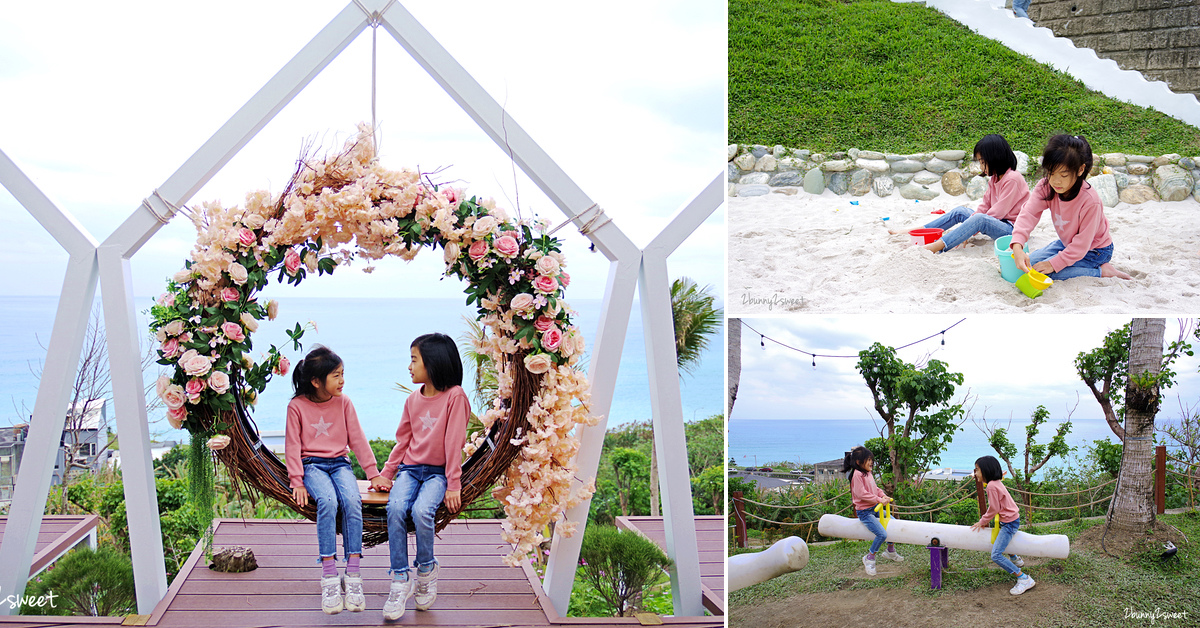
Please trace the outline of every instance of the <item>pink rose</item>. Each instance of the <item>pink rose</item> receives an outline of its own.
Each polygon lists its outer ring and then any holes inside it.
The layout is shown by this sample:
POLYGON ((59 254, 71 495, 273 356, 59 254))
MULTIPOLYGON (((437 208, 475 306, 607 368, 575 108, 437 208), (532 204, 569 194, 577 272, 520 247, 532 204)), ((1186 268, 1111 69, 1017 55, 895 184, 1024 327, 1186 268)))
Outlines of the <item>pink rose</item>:
POLYGON ((248 279, 248 270, 241 264, 236 262, 232 262, 229 267, 228 272, 233 282, 238 285, 243 285, 248 279))
POLYGON ((250 246, 256 243, 256 238, 253 232, 249 229, 245 228, 238 229, 238 241, 243 246, 250 246))
POLYGON ((166 335, 171 336, 178 336, 182 334, 184 325, 183 320, 176 320, 166 325, 164 328, 166 335))
POLYGON ((525 368, 535 374, 543 374, 550 370, 553 366, 553 361, 548 354, 541 353, 527 355, 524 359, 525 368))
POLYGON ((194 377, 204 376, 211 368, 211 363, 208 357, 198 354, 185 360, 181 360, 180 364, 186 373, 194 377))
POLYGON ((476 240, 469 248, 468 252, 471 259, 477 262, 483 258, 488 252, 488 246, 485 240, 476 240))
POLYGON ((274 321, 278 313, 278 309, 279 305, 277 301, 272 299, 267 302, 266 308, 268 320, 274 321))
POLYGON ((179 340, 176 338, 170 338, 165 341, 162 344, 161 350, 165 358, 171 358, 175 357, 179 354, 180 350, 179 340))
POLYGON ((460 199, 459 192, 453 188, 449 188, 443 191, 446 200, 453 206, 458 206, 460 199))
POLYGON ((518 254, 519 250, 519 244, 513 236, 505 235, 495 240, 495 246, 498 253, 505 257, 512 257, 518 254))
POLYGON ((241 326, 236 322, 228 321, 221 324, 221 332, 230 340, 233 342, 241 342, 245 340, 245 337, 241 326))
POLYGON ((174 305, 175 299, 173 294, 167 293, 162 293, 157 300, 158 304, 170 307, 174 305))
POLYGON ((280 356, 279 362, 277 366, 273 371, 277 374, 281 376, 286 376, 290 368, 290 362, 286 356, 280 356))
POLYGON ((223 394, 229 390, 230 384, 230 380, 228 374, 222 371, 215 370, 209 378, 208 385, 218 394, 223 394))
POLYGON ((556 351, 561 345, 563 338, 562 332, 556 327, 551 327, 551 328, 542 333, 541 342, 543 348, 548 351, 556 351))
POLYGON ((521 312, 527 311, 533 307, 534 297, 527 293, 520 293, 513 297, 513 298, 510 302, 510 307, 514 310, 521 312))
POLYGON ((259 323, 250 312, 245 312, 240 315, 240 320, 247 330, 252 333, 258 329, 259 323))
POLYGON ((164 376, 160 376, 156 381, 156 394, 161 398, 171 384, 170 380, 164 376))
POLYGON ((175 409, 182 408, 186 399, 185 391, 182 387, 176 384, 171 384, 166 387, 164 391, 160 396, 166 406, 170 409, 175 409))
POLYGON ((553 277, 544 275, 540 275, 533 281, 533 285, 536 290, 548 294, 554 293, 558 287, 558 281, 553 277))
POLYGON ((302 263, 300 255, 293 249, 289 249, 285 255, 284 264, 286 272, 290 275, 295 275, 302 263))
POLYGON ((231 437, 224 435, 219 435, 211 438, 206 443, 209 449, 213 451, 218 451, 228 446, 231 442, 231 437))
POLYGON ((565 288, 569 286, 570 282, 570 277, 568 273, 564 272, 559 275, 559 281, 562 287, 565 288))
POLYGON ((485 215, 477 219, 472 226, 473 233, 478 236, 484 236, 492 232, 497 227, 497 222, 495 218, 490 216, 485 215))
POLYGON ((552 276, 557 273, 560 268, 560 264, 555 258, 548 255, 544 255, 536 261, 536 267, 539 273, 543 275, 552 276))
POLYGON ((180 429, 184 420, 187 418, 187 410, 181 406, 177 408, 170 408, 167 413, 167 419, 172 428, 176 429, 180 429))
POLYGON ((205 389, 206 385, 204 380, 197 378, 193 378, 187 382, 185 389, 188 396, 197 396, 205 389))
POLYGON ((220 295, 221 299, 226 302, 237 302, 240 298, 240 292, 235 288, 231 287, 222 288, 220 295))
POLYGON ((534 324, 536 330, 543 333, 555 325, 555 320, 544 315, 539 315, 534 324))

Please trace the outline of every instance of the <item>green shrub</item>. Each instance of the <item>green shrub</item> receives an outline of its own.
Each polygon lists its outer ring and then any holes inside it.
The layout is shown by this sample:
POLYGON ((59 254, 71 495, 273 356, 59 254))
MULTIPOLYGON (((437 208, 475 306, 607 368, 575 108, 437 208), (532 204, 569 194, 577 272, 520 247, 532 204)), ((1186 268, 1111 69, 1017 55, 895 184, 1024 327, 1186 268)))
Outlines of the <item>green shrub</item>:
POLYGON ((586 529, 582 545, 581 555, 584 577, 605 601, 610 611, 617 616, 628 616, 641 606, 642 599, 648 588, 657 582, 663 571, 671 566, 672 562, 654 543, 634 532, 622 532, 611 526, 591 525, 586 529))
POLYGON ((25 604, 22 608, 22 614, 51 615, 119 616, 136 612, 134 578, 130 559, 113 548, 102 546, 96 550, 87 547, 74 550, 58 561, 47 572, 27 583, 25 597, 35 599, 44 596, 47 603, 41 606, 25 604))

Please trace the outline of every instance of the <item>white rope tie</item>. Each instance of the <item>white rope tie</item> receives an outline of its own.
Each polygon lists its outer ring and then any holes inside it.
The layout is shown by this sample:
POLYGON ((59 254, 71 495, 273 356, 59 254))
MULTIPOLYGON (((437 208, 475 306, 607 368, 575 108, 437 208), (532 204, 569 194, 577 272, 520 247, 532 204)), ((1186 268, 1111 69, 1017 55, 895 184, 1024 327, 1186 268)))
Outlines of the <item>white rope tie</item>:
POLYGON ((354 4, 367 15, 372 32, 371 84, 371 120, 372 136, 376 160, 379 154, 379 143, 376 118, 377 86, 377 28, 382 22, 382 15, 387 12, 396 0, 389 0, 382 10, 377 12, 368 11, 359 0, 353 0, 354 4))
POLYGON ((603 210, 598 204, 595 203, 577 215, 568 219, 548 232, 547 235, 552 235, 568 224, 572 224, 576 221, 584 221, 579 227, 578 228, 581 234, 586 236, 611 222, 611 218, 606 215, 603 210), (594 212, 594 215, 589 218, 584 220, 585 216, 594 212))
POLYGON ((165 199, 157 188, 153 191, 152 196, 158 199, 164 205, 168 208, 168 212, 166 216, 161 215, 150 202, 149 198, 143 199, 141 205, 148 211, 161 223, 165 225, 177 214, 182 212, 190 216, 192 211, 185 206, 178 206, 165 199))

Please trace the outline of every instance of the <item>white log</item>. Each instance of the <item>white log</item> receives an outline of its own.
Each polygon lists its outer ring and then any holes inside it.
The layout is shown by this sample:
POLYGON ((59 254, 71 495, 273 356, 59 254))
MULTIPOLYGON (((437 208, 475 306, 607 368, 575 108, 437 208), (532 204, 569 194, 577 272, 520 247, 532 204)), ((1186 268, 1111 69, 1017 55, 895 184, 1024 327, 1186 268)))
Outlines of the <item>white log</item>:
POLYGON ((763 552, 730 556, 727 560, 727 574, 729 591, 735 591, 801 569, 806 566, 809 560, 809 551, 804 541, 797 537, 788 537, 775 543, 763 552))
MULTIPOLYGON (((991 527, 976 531, 967 526, 904 520, 892 518, 887 528, 888 542, 916 545, 930 545, 933 538, 937 538, 942 546, 952 548, 988 552, 992 550, 991 527)), ((1069 554, 1069 537, 1061 534, 1035 535, 1018 530, 1004 552, 1008 554, 1065 559, 1069 554)), ((825 536, 859 540, 874 540, 874 535, 857 518, 853 519, 827 514, 821 517, 818 527, 819 532, 825 536)))

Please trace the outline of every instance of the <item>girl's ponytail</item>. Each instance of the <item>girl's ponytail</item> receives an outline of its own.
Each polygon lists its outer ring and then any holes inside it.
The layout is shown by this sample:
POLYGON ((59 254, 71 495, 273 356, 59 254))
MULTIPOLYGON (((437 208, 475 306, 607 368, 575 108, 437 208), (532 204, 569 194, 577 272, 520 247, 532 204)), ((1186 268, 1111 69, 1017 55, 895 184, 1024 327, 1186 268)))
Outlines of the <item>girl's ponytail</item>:
POLYGON ((293 367, 292 379, 294 394, 293 398, 301 396, 309 396, 316 391, 311 384, 310 378, 306 378, 304 374, 306 363, 306 359, 302 359, 293 367))

